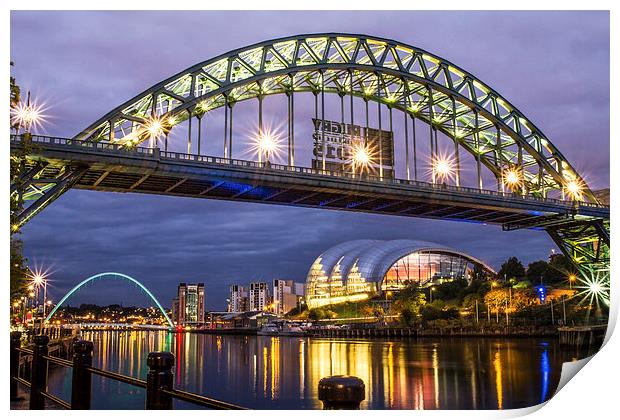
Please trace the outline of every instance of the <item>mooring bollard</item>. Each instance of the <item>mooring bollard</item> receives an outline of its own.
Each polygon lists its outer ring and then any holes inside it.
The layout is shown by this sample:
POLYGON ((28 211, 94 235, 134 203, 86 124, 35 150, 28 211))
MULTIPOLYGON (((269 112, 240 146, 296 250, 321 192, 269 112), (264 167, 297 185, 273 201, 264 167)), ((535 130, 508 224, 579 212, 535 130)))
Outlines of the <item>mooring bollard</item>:
POLYGON ((10 337, 10 397, 12 401, 18 399, 17 391, 18 387, 18 383, 16 379, 19 375, 19 362, 20 354, 19 349, 21 345, 21 332, 17 331, 12 331, 10 337))
POLYGON ((34 336, 34 344, 32 360, 30 399, 29 408, 32 410, 44 409, 45 401, 45 397, 41 394, 46 390, 47 382, 47 371, 48 363, 44 356, 48 356, 48 349, 49 337, 44 335, 34 336))
POLYGON ((91 396, 92 374, 88 369, 92 366, 92 361, 93 343, 89 341, 81 340, 73 342, 73 357, 72 380, 71 409, 87 410, 90 409, 91 396))
POLYGON ((173 377, 172 368, 174 365, 174 354, 167 352, 152 352, 148 354, 147 363, 149 370, 147 377, 146 409, 150 409, 169 410, 173 408, 173 403, 172 396, 162 392, 162 389, 172 390, 173 386, 173 377))
POLYGON ((319 381, 318 390, 318 397, 323 403, 323 410, 344 409, 350 409, 352 410, 359 409, 361 403, 365 398, 365 386, 363 381, 359 377, 344 375, 337 375, 324 378, 319 381))

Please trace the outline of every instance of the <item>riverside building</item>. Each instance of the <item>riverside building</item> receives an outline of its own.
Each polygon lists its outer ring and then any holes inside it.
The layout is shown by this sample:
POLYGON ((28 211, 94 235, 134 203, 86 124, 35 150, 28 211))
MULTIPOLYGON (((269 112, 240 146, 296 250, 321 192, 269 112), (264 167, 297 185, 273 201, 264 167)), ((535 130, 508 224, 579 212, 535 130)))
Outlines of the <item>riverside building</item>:
POLYGON ((205 289, 203 283, 193 284, 180 283, 177 290, 177 297, 173 301, 172 308, 173 322, 177 325, 193 325, 205 323, 205 312, 204 308, 205 296, 205 289))
POLYGON ((410 284, 426 287, 457 279, 464 278, 470 281, 473 268, 477 265, 490 274, 495 275, 494 270, 483 262, 467 254, 434 243, 414 240, 356 240, 339 244, 329 249, 316 258, 309 270, 306 281, 306 304, 310 308, 351 301, 357 301, 367 299, 372 295, 401 289, 410 284))

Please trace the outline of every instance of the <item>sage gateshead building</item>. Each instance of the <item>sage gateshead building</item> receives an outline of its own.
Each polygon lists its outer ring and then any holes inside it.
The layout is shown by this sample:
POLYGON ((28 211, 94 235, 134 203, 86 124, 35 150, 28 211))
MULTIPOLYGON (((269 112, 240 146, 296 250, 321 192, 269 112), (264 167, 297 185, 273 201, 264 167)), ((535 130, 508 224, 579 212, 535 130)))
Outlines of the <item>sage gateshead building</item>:
POLYGON ((337 245, 322 253, 313 263, 308 273, 306 281, 306 304, 310 308, 351 301, 363 300, 373 295, 401 289, 410 284, 416 284, 425 287, 457 279, 466 279, 469 283, 474 267, 478 266, 489 275, 495 275, 494 270, 482 261, 461 252, 430 242, 414 240, 355 240, 337 245))

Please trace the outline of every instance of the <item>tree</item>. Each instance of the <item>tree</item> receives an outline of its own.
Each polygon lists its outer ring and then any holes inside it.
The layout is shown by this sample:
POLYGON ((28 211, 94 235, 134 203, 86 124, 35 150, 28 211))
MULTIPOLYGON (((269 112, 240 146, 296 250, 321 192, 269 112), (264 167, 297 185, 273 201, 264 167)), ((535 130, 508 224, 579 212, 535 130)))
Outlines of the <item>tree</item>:
POLYGON ((505 308, 509 299, 509 294, 508 289, 493 289, 486 294, 484 298, 485 305, 497 313, 499 310, 505 308))
POLYGON ((365 317, 372 317, 374 313, 373 308, 373 307, 369 305, 365 305, 361 310, 361 314, 365 317))
POLYGON ((325 318, 326 314, 325 310, 321 308, 313 308, 309 311, 308 316, 312 321, 317 321, 325 318))
POLYGON ((515 256, 511 257, 502 264, 498 273, 499 279, 512 279, 514 278, 519 280, 525 277, 525 269, 523 265, 515 256))
POLYGON ((464 296, 462 304, 462 307, 468 309, 474 309, 477 301, 481 303, 482 300, 479 295, 474 293, 471 293, 464 296))
POLYGON ((526 275, 528 280, 533 284, 539 284, 541 281, 546 282, 546 276, 548 272, 549 268, 549 264, 545 261, 539 260, 541 261, 535 261, 529 264, 527 269, 527 273, 526 275))
POLYGON ((485 270, 481 264, 474 264, 471 279, 471 283, 479 283, 484 282, 488 280, 489 276, 488 272, 485 270))
POLYGON ((403 289, 395 295, 392 305, 393 312, 397 313, 401 313, 406 309, 412 312, 416 317, 420 314, 421 308, 426 302, 426 297, 424 293, 420 291, 417 287, 410 285, 403 289))
POLYGON ((555 284, 565 282, 567 281, 568 277, 576 271, 571 262, 567 257, 562 254, 555 254, 550 257, 550 261, 548 265, 548 269, 546 273, 546 278, 549 284, 555 284))
POLYGON ((413 326, 417 317, 417 313, 416 315, 411 309, 406 308, 401 312, 400 317, 400 319, 401 323, 408 327, 413 326))
POLYGON ((13 236, 10 240, 10 296, 12 299, 22 295, 26 292, 27 282, 29 270, 26 265, 26 259, 23 257, 22 252, 23 244, 21 240, 13 236))
POLYGON ((433 297, 435 301, 435 299, 448 300, 452 300, 460 297, 463 292, 468 286, 467 281, 463 278, 458 278, 458 279, 435 286, 435 290, 433 292, 433 297))
MULTIPOLYGON (((27 262, 22 253, 23 249, 23 242, 13 235, 10 240, 10 296, 13 298, 25 293, 26 289, 28 269, 26 265, 27 262)), ((20 98, 20 88, 15 82, 14 78, 10 76, 10 106, 12 110, 19 102, 20 98)), ((13 181, 15 176, 19 174, 21 166, 18 160, 10 159, 10 171, 11 181, 13 181)), ((12 215, 20 204, 17 198, 11 198, 10 202, 11 210, 12 215)), ((19 233, 13 227, 12 220, 10 230, 12 234, 19 233)), ((13 61, 10 66, 14 66, 13 61)), ((19 194, 14 195, 19 197, 19 194)))

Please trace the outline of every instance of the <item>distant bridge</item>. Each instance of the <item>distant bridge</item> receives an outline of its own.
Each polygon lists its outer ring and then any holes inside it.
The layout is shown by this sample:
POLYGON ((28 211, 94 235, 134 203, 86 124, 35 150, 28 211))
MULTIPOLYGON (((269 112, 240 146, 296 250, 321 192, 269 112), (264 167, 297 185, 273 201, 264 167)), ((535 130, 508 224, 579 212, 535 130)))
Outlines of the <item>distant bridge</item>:
POLYGON ((161 325, 143 324, 112 323, 97 323, 87 322, 89 323, 84 323, 62 324, 61 327, 65 329, 81 329, 106 330, 108 329, 117 330, 169 330, 170 326, 161 325))
POLYGON ((582 270, 609 273, 609 207, 601 204, 583 179, 540 129, 499 93, 463 69, 424 50, 395 41, 361 35, 327 33, 295 36, 254 44, 199 63, 155 85, 103 116, 72 139, 24 135, 11 136, 11 155, 22 163, 22 169, 11 185, 13 229, 17 229, 70 188, 169 195, 287 205, 502 225, 505 230, 526 228, 545 229, 561 249, 582 270), (233 157, 233 109, 250 100, 257 100, 256 161, 239 160, 233 157), (296 139, 295 98, 312 96, 314 106, 314 140, 302 139, 315 152, 311 162, 301 166, 296 139), (287 128, 285 159, 278 159, 275 137, 263 124, 263 100, 270 95, 286 100, 287 111, 280 114, 287 128), (224 119, 221 157, 201 154, 202 117, 221 115, 224 119), (187 148, 182 151, 169 151, 169 139, 186 129, 187 148), (431 166, 428 180, 418 174, 418 160, 431 166), (375 126, 370 128, 369 103, 376 104, 375 126), (337 95, 340 107, 335 111, 324 95, 337 95), (416 121, 428 127, 422 149, 422 130, 416 130, 416 121), (473 185, 465 186, 465 171, 475 174, 473 185), (396 132, 404 143, 400 153, 395 148, 396 132), (482 187, 484 178, 493 177, 492 189, 482 187), (463 168, 466 155, 473 163, 471 168, 463 168), (400 171, 404 179, 393 176, 400 171))
POLYGON ((135 279, 125 274, 114 272, 104 272, 89 277, 79 283, 66 293, 54 308, 50 312, 46 317, 45 322, 49 322, 54 315, 66 300, 87 284, 98 280, 112 277, 116 279, 120 278, 126 280, 136 285, 149 296, 149 297, 156 305, 168 323, 170 327, 174 327, 174 323, 170 319, 161 304, 151 292, 141 283, 135 279))

